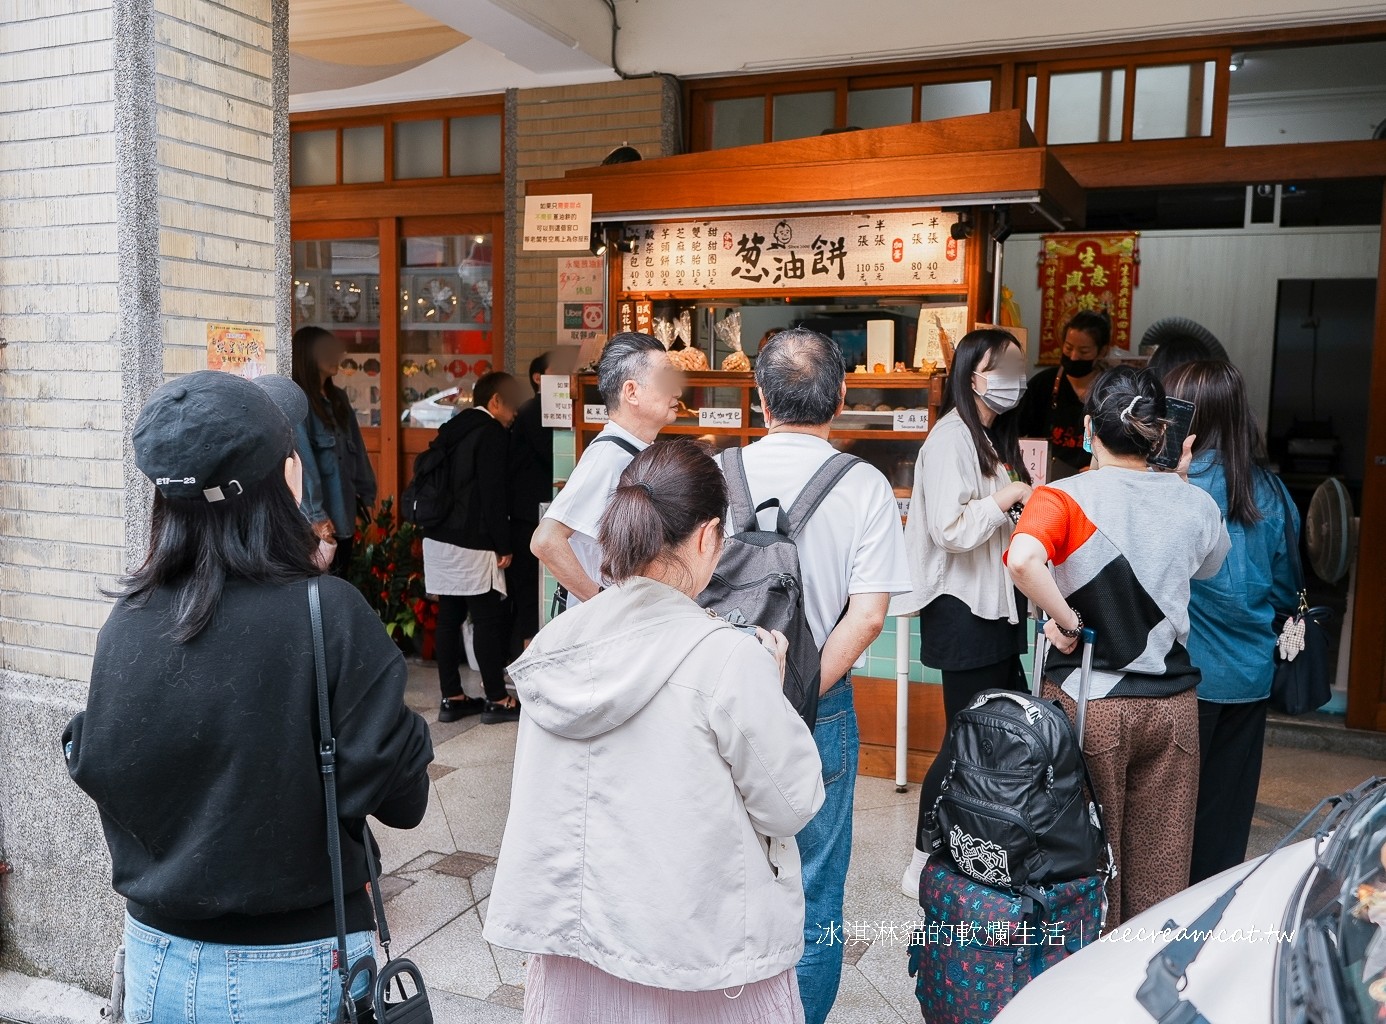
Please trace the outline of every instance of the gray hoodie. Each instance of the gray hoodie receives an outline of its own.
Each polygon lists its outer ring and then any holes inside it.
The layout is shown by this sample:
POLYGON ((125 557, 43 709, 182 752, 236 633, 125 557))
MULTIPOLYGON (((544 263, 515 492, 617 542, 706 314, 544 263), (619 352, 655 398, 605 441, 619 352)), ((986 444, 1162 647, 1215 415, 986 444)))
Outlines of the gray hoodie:
POLYGON ((510 812, 485 927, 487 940, 518 950, 577 957, 627 981, 668 989, 705 991, 751 984, 793 967, 802 954, 804 905, 795 836, 823 802, 821 764, 811 735, 783 695, 776 662, 755 638, 735 629, 669 586, 637 577, 565 613, 544 629, 510 670, 524 707, 516 752, 510 812))

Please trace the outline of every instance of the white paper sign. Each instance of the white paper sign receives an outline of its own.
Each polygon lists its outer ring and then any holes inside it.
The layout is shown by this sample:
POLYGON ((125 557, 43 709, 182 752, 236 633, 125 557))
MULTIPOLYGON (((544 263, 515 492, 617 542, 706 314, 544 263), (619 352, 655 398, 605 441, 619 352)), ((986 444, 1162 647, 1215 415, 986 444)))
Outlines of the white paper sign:
POLYGON ((707 407, 699 409, 699 427, 716 427, 739 428, 742 424, 742 412, 740 408, 707 407))
POLYGON ((607 423, 609 418, 607 409, 604 404, 584 404, 584 422, 591 424, 603 424, 607 423))
POLYGON ((926 407, 919 409, 894 410, 892 429, 896 431, 923 432, 928 430, 929 411, 926 407))
POLYGON ((899 514, 902 519, 907 519, 910 512, 911 502, 911 498, 907 497, 897 497, 896 501, 899 514))
POLYGON ((527 251, 581 251, 589 249, 592 226, 592 194, 566 194, 543 196, 526 196, 523 229, 523 249, 527 251))
POLYGON ((870 213, 643 223, 628 226, 637 241, 637 252, 622 256, 622 289, 627 292, 710 290, 766 290, 781 292, 787 289, 916 285, 958 285, 964 281, 966 242, 952 239, 950 230, 958 215, 935 210, 870 213))
POLYGON ((572 410, 572 403, 570 395, 570 379, 567 375, 547 374, 541 376, 540 384, 541 417, 542 427, 558 429, 571 429, 573 425, 572 410))
POLYGON ((920 310, 914 365, 919 366, 925 362, 931 362, 938 366, 944 365, 942 340, 945 336, 954 348, 968 331, 968 309, 966 305, 931 306, 925 304, 920 310))
POLYGON ((1047 483, 1047 471, 1049 459, 1049 441, 1042 439, 1021 439, 1019 442, 1022 458, 1030 474, 1033 487, 1047 483))

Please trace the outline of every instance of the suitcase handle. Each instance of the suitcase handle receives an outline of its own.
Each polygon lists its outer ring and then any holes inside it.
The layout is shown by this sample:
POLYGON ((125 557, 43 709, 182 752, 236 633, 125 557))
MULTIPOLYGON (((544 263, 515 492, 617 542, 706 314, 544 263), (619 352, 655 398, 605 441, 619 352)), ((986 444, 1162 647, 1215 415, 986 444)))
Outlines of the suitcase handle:
MULTIPOLYGON (((1086 708, 1090 693, 1093 652, 1096 641, 1096 630, 1086 626, 1081 629, 1079 638, 1082 645, 1082 650, 1078 700, 1076 702, 1075 729, 1081 750, 1084 735, 1086 708)), ((1036 619, 1036 633, 1032 685, 1032 695, 1039 699, 1042 690, 1044 666, 1049 642, 1044 630, 1049 618, 1041 613, 1036 619)))

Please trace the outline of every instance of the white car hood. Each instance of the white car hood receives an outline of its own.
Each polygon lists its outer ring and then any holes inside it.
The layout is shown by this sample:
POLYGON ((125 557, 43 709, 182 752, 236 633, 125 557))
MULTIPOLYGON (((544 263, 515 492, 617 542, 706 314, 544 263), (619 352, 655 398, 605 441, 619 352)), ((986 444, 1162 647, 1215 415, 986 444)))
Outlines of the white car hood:
MULTIPOLYGON (((1148 960, 1177 936, 1161 932, 1169 919, 1186 928, 1233 883, 1266 858, 1259 858, 1193 886, 1141 914, 1044 973, 1019 992, 995 1020, 996 1024, 1018 1024, 1056 1020, 1069 1024, 1151 1024, 1155 1021, 1136 1001, 1137 988, 1144 982, 1148 960)), ((1313 864, 1313 840, 1305 840, 1276 853, 1236 894, 1213 935, 1189 969, 1183 997, 1192 1002, 1211 1024, 1260 1024, 1271 1021, 1274 963, 1280 944, 1291 940, 1280 935, 1287 907, 1301 878, 1313 864)))

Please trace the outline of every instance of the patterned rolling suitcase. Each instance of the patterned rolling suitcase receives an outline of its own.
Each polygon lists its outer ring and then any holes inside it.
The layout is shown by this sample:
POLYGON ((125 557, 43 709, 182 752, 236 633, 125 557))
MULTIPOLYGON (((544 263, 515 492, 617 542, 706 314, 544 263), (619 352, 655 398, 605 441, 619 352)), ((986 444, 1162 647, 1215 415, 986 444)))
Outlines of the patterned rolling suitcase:
MULTIPOLYGON (((1104 873, 1044 886, 1023 886, 1016 890, 993 888, 962 873, 945 857, 935 856, 928 863, 920 878, 921 921, 911 935, 908 949, 910 975, 916 978, 916 992, 926 1024, 989 1024, 1020 988, 1049 967, 1098 938, 1105 922, 1106 902, 1104 873)), ((1093 633, 1085 630, 1075 731, 1080 749, 1091 676, 1093 633)), ((1033 695, 1039 697, 1047 644, 1040 619, 1035 644, 1033 695)))
POLYGON ((909 971, 916 979, 916 992, 926 1024, 989 1024, 1021 987, 1047 968, 1098 937, 1105 901, 1102 879, 1099 875, 1015 894, 983 885, 954 870, 937 857, 927 864, 920 881, 921 920, 909 939, 909 971))

